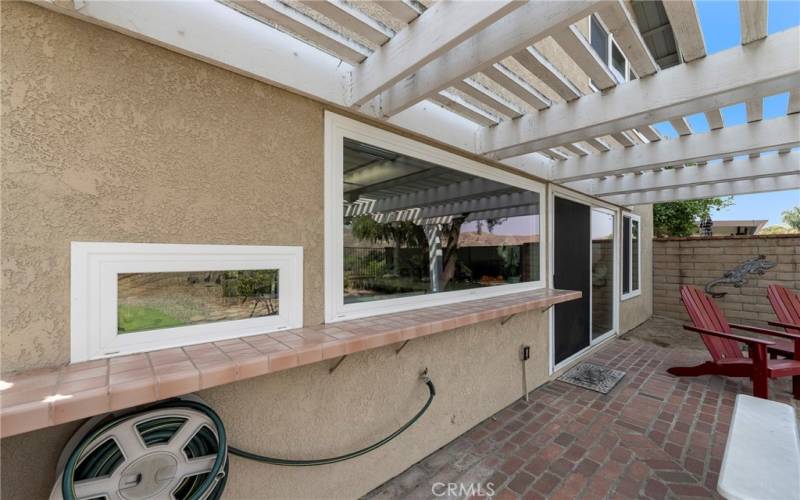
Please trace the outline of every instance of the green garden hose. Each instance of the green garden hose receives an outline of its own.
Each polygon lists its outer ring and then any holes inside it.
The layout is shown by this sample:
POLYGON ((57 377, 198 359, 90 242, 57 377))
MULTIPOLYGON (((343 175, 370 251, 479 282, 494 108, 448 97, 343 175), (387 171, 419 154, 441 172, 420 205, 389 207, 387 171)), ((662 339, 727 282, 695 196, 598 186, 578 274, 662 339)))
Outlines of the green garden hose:
POLYGON ((50 499, 79 500, 170 497, 179 500, 216 500, 221 497, 227 481, 229 464, 228 453, 246 459, 279 466, 313 466, 331 464, 355 458, 381 447, 401 434, 418 421, 431 405, 436 393, 433 382, 423 373, 422 378, 429 390, 429 396, 423 407, 407 422, 397 430, 373 444, 358 450, 335 457, 305 460, 268 457, 229 446, 223 422, 213 409, 200 401, 183 399, 176 399, 154 404, 141 410, 117 416, 111 415, 95 423, 91 421, 84 425, 91 429, 79 439, 80 431, 76 435, 77 443, 69 454, 65 451, 66 463, 50 499))

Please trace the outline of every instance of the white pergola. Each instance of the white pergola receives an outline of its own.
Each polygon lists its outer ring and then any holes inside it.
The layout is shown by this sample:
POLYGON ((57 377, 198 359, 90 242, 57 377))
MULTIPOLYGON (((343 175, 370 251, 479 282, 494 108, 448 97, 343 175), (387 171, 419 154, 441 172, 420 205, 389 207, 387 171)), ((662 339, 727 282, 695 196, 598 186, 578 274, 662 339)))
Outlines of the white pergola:
POLYGON ((39 5, 133 36, 373 119, 381 120, 454 147, 621 205, 631 205, 703 197, 800 188, 800 154, 791 152, 800 142, 800 27, 767 36, 767 1, 740 0, 741 45, 709 56, 693 1, 663 0, 668 23, 643 34, 624 0, 524 1, 520 0, 454 1, 227 0, 132 2, 97 0, 34 0, 39 5), (615 77, 574 23, 594 13, 618 44, 636 78, 625 83, 615 77), (550 37, 595 86, 590 92, 583 90, 533 45, 550 37), (652 55, 645 38, 668 28, 672 32, 679 56, 668 66, 652 55), (763 97, 790 92, 786 116, 763 120, 763 97), (726 127, 719 108, 745 102, 748 124, 726 127), (710 131, 695 134, 685 117, 704 112, 710 131), (680 137, 666 140, 652 125, 669 121, 680 137))

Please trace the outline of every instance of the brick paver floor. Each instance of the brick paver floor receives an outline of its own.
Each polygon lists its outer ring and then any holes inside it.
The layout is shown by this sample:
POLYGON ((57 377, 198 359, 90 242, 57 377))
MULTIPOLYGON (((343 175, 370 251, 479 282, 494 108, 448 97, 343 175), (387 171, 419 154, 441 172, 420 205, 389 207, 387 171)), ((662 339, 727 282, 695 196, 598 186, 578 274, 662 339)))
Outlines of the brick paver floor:
MULTIPOLYGON (((607 396, 558 381, 546 384, 531 393, 529 403, 521 400, 507 407, 369 494, 368 498, 448 498, 443 485, 432 488, 436 483, 455 483, 465 486, 458 496, 484 492, 490 483, 497 499, 516 498, 535 499, 664 498, 717 497, 715 490, 736 394, 751 393, 750 381, 712 376, 678 379, 664 372, 670 366, 686 366, 704 361, 708 355, 703 351, 684 348, 667 348, 637 339, 616 339, 586 360, 625 371, 627 375, 607 396)), ((770 383, 770 399, 791 402, 790 379, 770 383)))

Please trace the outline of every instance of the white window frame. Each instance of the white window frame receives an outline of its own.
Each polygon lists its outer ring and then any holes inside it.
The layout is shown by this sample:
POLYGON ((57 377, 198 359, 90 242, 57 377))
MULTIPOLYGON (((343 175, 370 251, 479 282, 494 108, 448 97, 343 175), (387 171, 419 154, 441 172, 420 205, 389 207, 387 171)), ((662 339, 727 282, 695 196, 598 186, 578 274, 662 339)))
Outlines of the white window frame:
POLYGON ((531 179, 478 162, 412 139, 327 111, 325 115, 325 319, 328 323, 466 301, 537 289, 545 287, 547 247, 542 237, 546 234, 546 208, 545 185, 531 179), (539 233, 540 237, 539 258, 539 277, 537 281, 458 291, 445 292, 351 304, 344 304, 343 275, 343 143, 345 138, 362 142, 480 177, 501 182, 538 193, 539 197, 539 233))
MULTIPOLYGON (((599 16, 593 14, 592 17, 597 20, 599 24, 606 33, 607 39, 606 60, 603 61, 606 66, 618 81, 618 83, 624 83, 630 81, 631 77, 631 72, 630 63, 625 54, 616 43, 613 35, 599 16), (619 73, 612 63, 613 59, 613 49, 615 46, 625 61, 624 75, 619 73)), ((591 46, 591 36, 592 32, 591 27, 591 18, 590 21, 590 27, 588 31, 588 40, 591 46)))
MULTIPOLYGON (((628 263, 629 268, 628 272, 629 288, 629 293, 622 292, 621 296, 621 300, 625 300, 639 296, 641 294, 642 278, 641 270, 642 266, 642 259, 641 216, 630 213, 625 213, 620 221, 620 231, 623 233, 621 238, 627 238, 631 254, 631 258, 628 263), (633 224, 633 220, 637 221, 638 242, 637 253, 637 276, 639 277, 638 286, 634 291, 633 284, 633 245, 632 247, 633 224), (624 225, 622 222, 624 218, 630 219, 629 232, 624 235, 624 225)), ((621 269, 625 265, 624 258, 624 252, 621 252, 621 269)), ((625 290, 622 285, 619 290, 625 290)))
POLYGON ((303 327, 303 247, 273 246, 114 243, 105 242, 71 242, 71 362, 76 362, 260 334, 285 329, 303 327), (277 268, 279 275, 279 311, 277 315, 192 325, 123 334, 117 334, 117 285, 119 273, 132 273, 252 270, 277 268))

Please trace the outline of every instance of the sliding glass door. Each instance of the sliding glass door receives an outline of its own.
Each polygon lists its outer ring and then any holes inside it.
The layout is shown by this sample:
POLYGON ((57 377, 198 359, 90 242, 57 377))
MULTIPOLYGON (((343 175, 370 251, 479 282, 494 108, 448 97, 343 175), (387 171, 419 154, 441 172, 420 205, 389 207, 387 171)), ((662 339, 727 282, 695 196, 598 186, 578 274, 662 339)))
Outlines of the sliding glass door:
POLYGON ((610 211, 593 208, 591 212, 591 302, 591 335, 593 341, 613 331, 614 327, 614 237, 615 217, 610 211))

